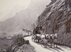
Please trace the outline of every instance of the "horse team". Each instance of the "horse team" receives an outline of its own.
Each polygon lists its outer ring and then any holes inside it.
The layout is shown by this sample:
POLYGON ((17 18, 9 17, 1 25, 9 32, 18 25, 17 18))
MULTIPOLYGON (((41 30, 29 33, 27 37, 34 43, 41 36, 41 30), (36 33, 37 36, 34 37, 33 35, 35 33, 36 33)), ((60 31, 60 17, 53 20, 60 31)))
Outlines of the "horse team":
POLYGON ((41 44, 45 46, 46 48, 48 46, 52 48, 54 47, 58 47, 57 46, 55 43, 57 42, 57 34, 36 34, 34 35, 33 35, 32 39, 33 41, 41 44))

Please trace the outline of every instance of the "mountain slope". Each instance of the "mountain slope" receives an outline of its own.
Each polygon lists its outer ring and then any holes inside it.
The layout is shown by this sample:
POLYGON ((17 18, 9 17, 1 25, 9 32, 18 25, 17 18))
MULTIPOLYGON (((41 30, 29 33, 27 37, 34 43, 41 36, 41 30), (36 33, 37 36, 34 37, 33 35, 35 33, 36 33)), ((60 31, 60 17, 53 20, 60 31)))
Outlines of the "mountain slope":
POLYGON ((71 32, 71 0, 52 0, 52 2, 48 5, 47 6, 44 11, 38 18, 38 26, 42 26, 43 30, 44 28, 45 33, 52 34, 53 33, 57 33, 58 35, 58 39, 57 43, 63 44, 66 45, 71 46, 71 34, 70 36, 71 32))

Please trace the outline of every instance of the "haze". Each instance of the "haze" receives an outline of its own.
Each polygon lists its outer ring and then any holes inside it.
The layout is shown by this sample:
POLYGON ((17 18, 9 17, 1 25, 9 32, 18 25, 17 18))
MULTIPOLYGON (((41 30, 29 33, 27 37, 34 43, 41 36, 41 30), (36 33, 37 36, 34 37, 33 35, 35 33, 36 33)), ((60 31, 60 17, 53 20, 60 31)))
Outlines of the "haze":
POLYGON ((29 9, 34 10, 33 13, 36 12, 37 14, 39 13, 35 11, 37 10, 37 11, 41 12, 43 10, 43 7, 47 5, 50 1, 51 0, 0 0, 0 21, 4 21, 7 20, 7 19, 12 17, 16 15, 16 13, 18 13, 23 10, 24 12, 25 10, 31 8, 29 9), (38 6, 39 8, 37 8, 38 6), (42 8, 40 8, 40 7, 41 7, 42 8), (41 11, 40 11, 40 10, 41 10, 41 11))

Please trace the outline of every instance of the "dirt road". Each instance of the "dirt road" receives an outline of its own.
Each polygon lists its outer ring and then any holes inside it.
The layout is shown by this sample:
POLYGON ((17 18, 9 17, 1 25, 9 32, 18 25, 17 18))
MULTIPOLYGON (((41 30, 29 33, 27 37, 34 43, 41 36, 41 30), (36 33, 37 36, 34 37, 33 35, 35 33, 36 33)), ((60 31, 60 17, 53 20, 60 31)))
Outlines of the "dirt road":
POLYGON ((48 48, 50 47, 46 48, 42 47, 41 45, 36 43, 32 41, 32 37, 31 36, 27 37, 24 39, 29 40, 30 44, 34 47, 36 52, 71 52, 71 48, 63 46, 59 46, 56 48, 48 48))

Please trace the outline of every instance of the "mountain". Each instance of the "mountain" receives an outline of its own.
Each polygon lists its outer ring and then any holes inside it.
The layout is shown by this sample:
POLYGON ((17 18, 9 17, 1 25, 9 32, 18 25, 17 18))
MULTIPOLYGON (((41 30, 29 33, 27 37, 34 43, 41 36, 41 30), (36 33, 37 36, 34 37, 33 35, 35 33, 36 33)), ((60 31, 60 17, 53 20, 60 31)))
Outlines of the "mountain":
MULTIPOLYGON (((32 30, 31 24, 32 26, 33 22, 34 24, 35 22, 37 19, 37 18, 40 14, 45 8, 45 7, 49 2, 44 0, 40 0, 36 1, 37 0, 32 0, 30 5, 24 10, 22 10, 19 12, 18 12, 12 16, 11 13, 13 14, 11 10, 11 12, 8 17, 7 15, 6 17, 10 18, 2 22, 0 22, 0 35, 3 33, 4 34, 8 33, 9 35, 15 32, 21 31, 24 27, 24 29, 32 30), (40 3, 41 3, 41 4, 40 5, 40 3)), ((13 12, 14 12, 14 11, 13 10, 13 12)))
POLYGON ((38 22, 37 26, 42 26, 42 27, 44 30, 46 34, 50 34, 57 33, 58 35, 57 41, 58 39, 57 43, 62 44, 69 46, 71 46, 71 0, 51 0, 51 3, 48 5, 47 6, 40 16, 38 18, 38 22))
POLYGON ((12 34, 16 32, 22 31, 22 29, 32 30, 31 25, 31 23, 32 25, 34 21, 30 19, 33 19, 31 18, 28 19, 29 15, 28 17, 27 14, 23 13, 19 13, 17 14, 13 17, 8 19, 5 21, 0 23, 0 31, 1 33, 5 33, 12 34))

